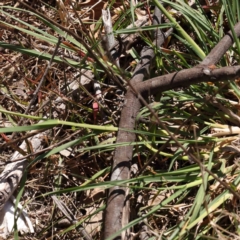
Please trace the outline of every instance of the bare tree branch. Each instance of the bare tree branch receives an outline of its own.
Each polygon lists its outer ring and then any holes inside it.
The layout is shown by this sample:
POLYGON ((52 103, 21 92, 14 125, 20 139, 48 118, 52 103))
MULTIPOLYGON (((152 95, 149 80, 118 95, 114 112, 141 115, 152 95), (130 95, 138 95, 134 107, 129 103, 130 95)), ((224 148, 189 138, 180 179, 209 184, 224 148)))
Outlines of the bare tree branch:
MULTIPOLYGON (((128 223, 129 209, 127 198, 128 193, 128 189, 123 187, 115 186, 109 190, 109 193, 105 215, 104 230, 104 240, 110 236, 118 231, 124 226, 128 223)), ((131 162, 132 158, 133 146, 125 146, 116 148, 113 160, 113 163, 111 179, 113 181, 118 180, 129 179, 130 175, 130 170, 131 162)), ((137 97, 131 89, 129 89, 126 95, 124 104, 123 109, 121 115, 119 127, 122 128, 132 130, 135 126, 135 121, 137 114, 140 110, 141 104, 137 97)), ((154 50, 149 47, 145 47, 141 53, 141 59, 139 63, 136 68, 130 83, 134 86, 140 83, 148 74, 148 73, 152 58, 154 57, 154 50)), ((117 143, 124 142, 130 142, 135 141, 135 134, 130 132, 119 130, 117 138, 117 143)), ((164 42, 165 38, 164 34, 158 31, 157 29, 156 33, 158 41, 160 45, 164 42)), ((156 23, 160 24, 161 20, 161 11, 156 11, 157 15, 155 19, 157 18, 156 23)), ((124 232, 121 237, 120 235, 114 239, 128 239, 126 232, 124 232)))
MULTIPOLYGON (((201 63, 201 65, 208 65, 215 64, 220 61, 221 58, 227 51, 232 45, 234 42, 233 34, 230 30, 220 41, 211 51, 201 63)), ((240 22, 239 22, 235 25, 234 30, 235 32, 237 37, 239 37, 240 35, 240 22)))
MULTIPOLYGON (((233 69, 229 68, 219 69, 215 70, 211 70, 208 66, 212 65, 217 63, 231 46, 234 42, 232 34, 230 30, 211 51, 206 57, 199 65, 194 68, 186 70, 183 70, 177 73, 173 73, 166 75, 157 77, 144 82, 145 83, 140 83, 137 87, 136 92, 142 93, 143 95, 150 92, 152 94, 172 89, 179 87, 185 87, 194 84, 202 82, 210 81, 212 82, 229 80, 233 79, 237 77, 237 71, 233 66, 233 69)), ((240 37, 240 22, 235 25, 234 29, 237 37, 240 37)))
MULTIPOLYGON (((188 86, 191 84, 207 81, 222 81, 236 78, 240 73, 240 67, 229 67, 213 70, 207 66, 209 65, 217 63, 233 43, 232 33, 230 31, 216 46, 202 62, 199 66, 188 70, 183 70, 179 72, 166 75, 151 79, 145 82, 141 83, 142 79, 143 79, 142 74, 148 72, 145 67, 143 73, 141 73, 140 69, 136 71, 133 78, 130 82, 130 89, 126 95, 124 107, 122 111, 120 125, 118 127, 128 129, 133 129, 135 125, 135 118, 142 104, 133 96, 137 94, 141 102, 143 99, 139 93, 141 93, 146 96, 150 92, 152 94, 179 87, 188 86)), ((116 187, 110 189, 107 205, 105 222, 104 239, 115 233, 125 225, 128 220, 123 223, 124 216, 127 212, 126 208, 127 206, 126 200, 127 192, 127 188, 121 188, 116 186, 116 187)), ((111 180, 121 180, 129 178, 130 173, 129 172, 133 149, 132 146, 118 147, 115 152, 112 174, 111 180)), ((128 141, 131 142, 135 140, 135 134, 119 130, 118 135, 117 142, 124 142, 128 141)), ((234 28, 238 37, 240 36, 240 22, 234 28)), ((143 66, 149 66, 150 60, 148 59, 143 66)), ((114 239, 121 239, 121 237, 119 236, 114 239)), ((122 239, 126 238, 124 235, 122 239)))
POLYGON ((202 66, 188 69, 158 77, 151 79, 139 84, 136 88, 136 91, 140 93, 144 96, 150 94, 148 93, 155 94, 164 91, 176 88, 182 87, 186 87, 192 84, 203 82, 214 82, 232 80, 236 78, 240 77, 240 66, 225 67, 211 70, 210 68, 202 66))

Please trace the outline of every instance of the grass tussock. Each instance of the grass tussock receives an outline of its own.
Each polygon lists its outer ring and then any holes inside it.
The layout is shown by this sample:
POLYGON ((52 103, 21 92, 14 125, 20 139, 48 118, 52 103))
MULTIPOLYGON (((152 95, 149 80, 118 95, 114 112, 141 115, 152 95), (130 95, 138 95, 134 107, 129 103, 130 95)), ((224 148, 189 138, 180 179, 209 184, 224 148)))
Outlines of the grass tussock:
MULTIPOLYGON (((148 106, 143 106, 137 116, 135 130, 137 141, 118 143, 116 139, 125 93, 143 47, 150 46, 154 47, 155 55, 148 79, 158 76, 194 67, 199 64, 222 38, 240 19, 240 7, 238 1, 203 1, 163 0, 160 6, 163 13, 162 31, 166 31, 172 27, 173 32, 159 49, 153 43, 151 18, 156 1, 141 1, 135 6, 126 1, 99 2, 92 1, 88 4, 75 1, 35 1, 30 5, 35 11, 29 9, 18 1, 14 6, 13 1, 4 0, 0 5, 0 157, 3 169, 16 150, 26 157, 29 164, 15 195, 27 211, 36 233, 21 234, 14 228, 15 236, 20 235, 22 239, 76 239, 85 238, 100 239, 102 235, 104 210, 106 206, 107 190, 113 186, 129 186, 130 220, 126 227, 130 229, 133 239, 163 239, 240 239, 239 230, 239 200, 191 158, 192 154, 212 173, 231 188, 238 193, 240 177, 239 158, 239 105, 239 80, 214 83, 208 82, 162 92, 154 96, 149 94, 146 101, 154 112, 154 117, 148 106), (130 180, 110 181, 111 165, 115 147, 133 145, 134 148, 130 180), (132 43, 118 43, 120 68, 109 58, 104 45, 104 33, 101 10, 110 7, 114 37, 132 36, 132 43), (60 201, 74 216, 76 222, 71 222, 59 208, 52 195, 57 195, 60 201), (42 132, 40 149, 33 151, 34 147, 30 140, 26 140, 42 132), (144 26, 127 28, 131 23, 146 18, 144 26), (170 133, 174 135, 177 141, 173 140, 166 131, 159 126, 158 121, 164 123, 170 133), (101 90, 101 98, 92 83, 99 83, 101 90), (22 151, 19 147, 24 140, 28 147, 22 151), (179 143, 187 149, 187 153, 180 148, 179 143), (98 103, 99 109, 94 109, 94 103, 98 103)), ((234 66, 239 64, 240 49, 239 40, 234 34, 234 44, 214 67, 234 66)))

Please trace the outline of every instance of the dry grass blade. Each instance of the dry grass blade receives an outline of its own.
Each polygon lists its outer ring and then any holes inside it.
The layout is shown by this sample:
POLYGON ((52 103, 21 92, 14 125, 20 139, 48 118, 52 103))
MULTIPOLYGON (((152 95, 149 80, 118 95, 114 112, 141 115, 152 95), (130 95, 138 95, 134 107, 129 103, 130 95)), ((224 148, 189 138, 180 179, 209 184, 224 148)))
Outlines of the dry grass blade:
POLYGON ((15 6, 12 1, 5 0, 0 3, 0 110, 0 156, 2 172, 1 177, 1 208, 16 188, 16 207, 11 206, 12 211, 21 220, 21 210, 27 211, 35 232, 23 233, 18 231, 18 222, 13 226, 14 238, 31 239, 129 239, 136 238, 166 239, 239 238, 239 224, 238 209, 240 176, 239 151, 240 68, 239 64, 240 6, 238 1, 205 1, 161 0, 133 2, 73 1, 40 1, 30 2, 19 0, 15 6), (104 47, 104 33, 112 43, 104 47), (108 9, 107 19, 101 17, 101 12, 108 9), (113 27, 104 30, 104 20, 113 27), (23 208, 17 211, 17 206, 20 201, 23 208), (38 143, 36 147, 34 138, 38 143))

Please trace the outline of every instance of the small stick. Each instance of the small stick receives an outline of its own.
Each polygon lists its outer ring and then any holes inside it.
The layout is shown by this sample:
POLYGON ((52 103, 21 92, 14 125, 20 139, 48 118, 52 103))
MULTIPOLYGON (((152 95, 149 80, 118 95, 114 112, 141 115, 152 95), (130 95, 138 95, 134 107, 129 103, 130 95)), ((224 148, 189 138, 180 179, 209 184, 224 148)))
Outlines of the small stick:
POLYGON ((106 50, 108 54, 108 57, 114 61, 119 68, 119 65, 118 54, 114 46, 116 43, 115 44, 115 39, 114 37, 112 25, 111 16, 109 9, 105 10, 102 10, 102 17, 104 25, 104 27, 106 35, 106 50))
POLYGON ((56 55, 61 42, 61 38, 59 36, 57 44, 55 48, 55 50, 53 54, 45 71, 40 81, 38 86, 33 95, 33 98, 31 100, 29 105, 25 111, 24 114, 28 114, 29 111, 31 107, 36 100, 38 95, 38 93, 43 84, 45 80, 45 78, 49 70, 49 68, 50 68, 54 58, 56 55))

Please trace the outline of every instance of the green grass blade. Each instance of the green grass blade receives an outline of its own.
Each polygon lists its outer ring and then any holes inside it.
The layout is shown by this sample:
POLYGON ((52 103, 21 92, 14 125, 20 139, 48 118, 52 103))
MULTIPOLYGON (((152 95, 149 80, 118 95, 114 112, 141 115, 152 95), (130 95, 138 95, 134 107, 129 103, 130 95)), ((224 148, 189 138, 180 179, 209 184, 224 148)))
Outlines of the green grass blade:
POLYGON ((153 2, 163 13, 171 22, 173 25, 174 23, 174 27, 178 32, 189 44, 192 48, 192 49, 196 54, 202 61, 205 57, 205 53, 202 50, 193 40, 186 32, 168 12, 162 5, 158 0, 153 0, 153 2))
POLYGON ((75 127, 90 129, 98 130, 103 131, 118 131, 118 129, 117 127, 109 126, 102 126, 87 124, 83 124, 71 122, 64 121, 58 120, 47 120, 40 123, 29 126, 10 127, 6 128, 0 128, 0 133, 14 132, 29 131, 33 130, 46 129, 51 128, 57 125, 64 125, 68 126, 75 127))

